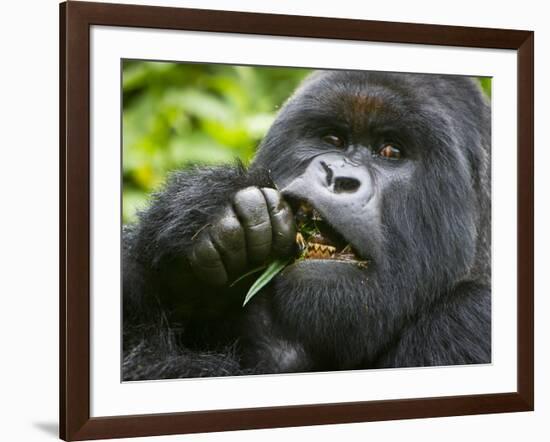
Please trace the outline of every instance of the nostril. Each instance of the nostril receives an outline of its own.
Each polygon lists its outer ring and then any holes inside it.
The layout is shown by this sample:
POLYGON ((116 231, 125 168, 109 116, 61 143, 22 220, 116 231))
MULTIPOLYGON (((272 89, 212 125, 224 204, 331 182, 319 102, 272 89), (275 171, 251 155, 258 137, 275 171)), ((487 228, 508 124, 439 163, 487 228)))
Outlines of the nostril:
POLYGON ((332 184, 333 172, 331 168, 323 161, 320 162, 320 163, 324 170, 326 174, 325 179, 326 177, 327 186, 329 186, 332 184))
POLYGON ((352 193, 358 190, 361 184, 361 183, 358 179, 349 177, 337 177, 334 181, 334 193, 352 193))

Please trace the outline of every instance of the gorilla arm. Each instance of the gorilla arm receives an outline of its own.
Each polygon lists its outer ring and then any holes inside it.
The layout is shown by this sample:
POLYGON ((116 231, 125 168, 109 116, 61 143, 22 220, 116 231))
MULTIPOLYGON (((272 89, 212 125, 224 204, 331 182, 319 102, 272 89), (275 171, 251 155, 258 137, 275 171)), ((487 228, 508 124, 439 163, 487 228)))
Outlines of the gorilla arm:
POLYGON ((234 342, 238 336, 242 311, 243 284, 232 287, 228 284, 243 273, 274 255, 288 254, 293 250, 295 234, 292 213, 264 172, 246 173, 242 167, 187 170, 173 175, 164 190, 154 197, 149 209, 140 215, 139 224, 125 229, 123 237, 123 263, 124 379, 132 379, 237 374, 240 369, 234 355, 234 342), (194 353, 191 348, 202 349, 194 353))

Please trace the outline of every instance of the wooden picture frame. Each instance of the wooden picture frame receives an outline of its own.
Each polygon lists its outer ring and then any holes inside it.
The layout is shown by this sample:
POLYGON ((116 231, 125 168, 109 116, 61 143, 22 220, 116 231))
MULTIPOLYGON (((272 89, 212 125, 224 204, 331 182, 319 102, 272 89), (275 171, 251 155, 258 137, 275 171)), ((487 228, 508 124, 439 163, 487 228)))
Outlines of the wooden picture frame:
POLYGON ((78 440, 312 425, 534 410, 533 284, 534 202, 533 198, 534 88, 534 33, 527 31, 475 28, 341 19, 126 5, 71 1, 60 5, 60 319, 60 437, 65 440, 78 440), (90 417, 90 56, 90 29, 92 25, 203 31, 398 43, 407 43, 482 48, 510 49, 517 51, 518 106, 517 135, 518 156, 517 259, 518 284, 517 289, 517 391, 493 394, 339 403, 124 416, 90 417))

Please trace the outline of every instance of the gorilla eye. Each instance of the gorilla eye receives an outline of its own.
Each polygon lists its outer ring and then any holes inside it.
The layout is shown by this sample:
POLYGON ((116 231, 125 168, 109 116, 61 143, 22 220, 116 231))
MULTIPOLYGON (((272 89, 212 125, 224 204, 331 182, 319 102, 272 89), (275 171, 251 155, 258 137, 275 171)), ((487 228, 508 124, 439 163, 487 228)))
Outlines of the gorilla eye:
POLYGON ((382 146, 382 147, 378 152, 379 155, 386 158, 391 159, 400 159, 402 156, 401 150, 394 146, 390 144, 386 144, 382 146))
POLYGON ((330 134, 323 137, 323 141, 324 141, 334 146, 339 147, 343 147, 344 145, 344 141, 342 138, 332 134, 330 134))

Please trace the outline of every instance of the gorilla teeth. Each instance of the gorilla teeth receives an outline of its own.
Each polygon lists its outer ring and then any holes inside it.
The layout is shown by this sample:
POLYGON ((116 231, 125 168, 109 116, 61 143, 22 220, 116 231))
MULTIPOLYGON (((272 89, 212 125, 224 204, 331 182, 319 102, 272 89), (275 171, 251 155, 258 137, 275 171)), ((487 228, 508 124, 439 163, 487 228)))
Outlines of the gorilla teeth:
POLYGON ((343 261, 355 262, 360 268, 368 268, 368 261, 362 260, 358 258, 350 244, 347 244, 342 250, 338 251, 336 247, 329 245, 313 242, 308 242, 301 233, 298 232, 296 236, 296 244, 298 245, 300 252, 300 259, 331 259, 343 261))
POLYGON ((307 244, 306 241, 303 236, 299 231, 296 235, 296 243, 298 246, 300 251, 302 251, 306 249, 307 248, 307 244))
POLYGON ((306 259, 323 259, 334 258, 337 250, 336 247, 324 244, 311 242, 306 241, 301 233, 297 233, 296 238, 296 242, 303 254, 302 256, 306 259))
POLYGON ((333 235, 338 233, 333 232, 317 210, 308 203, 302 201, 296 212, 296 222, 298 230, 295 241, 299 251, 298 259, 330 259, 343 261, 356 262, 366 267, 367 263, 359 258, 349 243, 345 247, 342 243, 344 239, 333 235))
POLYGON ((305 256, 306 259, 324 259, 333 258, 337 252, 335 247, 322 244, 314 243, 308 243, 307 246, 307 250, 305 256))

